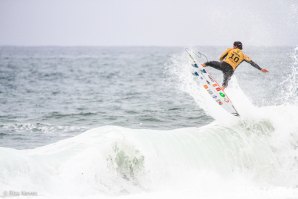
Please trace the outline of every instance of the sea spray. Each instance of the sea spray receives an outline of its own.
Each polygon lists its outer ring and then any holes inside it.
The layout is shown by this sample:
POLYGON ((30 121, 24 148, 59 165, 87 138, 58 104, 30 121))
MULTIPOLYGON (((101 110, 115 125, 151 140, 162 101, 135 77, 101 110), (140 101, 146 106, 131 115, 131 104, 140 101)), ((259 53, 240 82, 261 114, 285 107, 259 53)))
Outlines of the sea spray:
POLYGON ((291 57, 292 59, 292 63, 290 66, 290 73, 285 77, 286 79, 280 82, 280 86, 281 94, 280 101, 284 104, 298 104, 298 47, 296 47, 292 53, 291 57))

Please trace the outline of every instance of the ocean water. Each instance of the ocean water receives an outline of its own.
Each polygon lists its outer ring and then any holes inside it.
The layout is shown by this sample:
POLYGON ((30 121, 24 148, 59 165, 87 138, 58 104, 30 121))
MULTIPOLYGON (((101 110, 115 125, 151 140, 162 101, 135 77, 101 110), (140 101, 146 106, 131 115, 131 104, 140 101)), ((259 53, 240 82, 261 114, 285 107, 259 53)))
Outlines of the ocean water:
MULTIPOLYGON (((224 111, 193 81, 189 61, 183 47, 0 47, 0 194, 4 197, 19 195, 25 197, 58 198, 238 198, 298 198, 298 92, 297 87, 298 47, 248 47, 243 50, 256 62, 271 71, 265 75, 246 63, 242 63, 234 74, 226 91, 242 117, 235 117, 224 111)), ((209 60, 217 60, 220 54, 227 47, 218 46, 214 47, 193 47, 197 50, 206 54, 209 60)), ((206 68, 218 81, 222 82, 222 74, 214 69, 206 68)))

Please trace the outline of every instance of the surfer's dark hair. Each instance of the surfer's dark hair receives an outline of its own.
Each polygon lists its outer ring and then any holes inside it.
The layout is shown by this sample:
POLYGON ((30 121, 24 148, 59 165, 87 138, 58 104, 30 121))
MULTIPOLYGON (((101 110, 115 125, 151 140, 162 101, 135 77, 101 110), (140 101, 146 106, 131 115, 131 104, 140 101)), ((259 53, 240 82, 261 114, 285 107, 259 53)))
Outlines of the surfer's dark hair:
POLYGON ((235 41, 233 44, 233 45, 242 50, 242 42, 238 41, 235 41))

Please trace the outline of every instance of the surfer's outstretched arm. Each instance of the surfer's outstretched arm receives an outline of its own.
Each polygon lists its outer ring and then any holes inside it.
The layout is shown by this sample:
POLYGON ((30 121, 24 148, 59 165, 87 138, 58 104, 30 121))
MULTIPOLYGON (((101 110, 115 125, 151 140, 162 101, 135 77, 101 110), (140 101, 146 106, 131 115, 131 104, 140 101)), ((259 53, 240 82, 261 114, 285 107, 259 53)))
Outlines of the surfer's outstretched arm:
POLYGON ((244 61, 248 63, 254 67, 255 68, 263 72, 269 72, 266 68, 262 68, 248 57, 247 55, 244 55, 244 61))
POLYGON ((257 69, 260 70, 262 69, 259 65, 254 62, 255 61, 249 60, 251 61, 247 61, 248 63, 257 69))
POLYGON ((250 60, 246 62, 248 62, 248 63, 257 69, 262 71, 263 72, 269 72, 267 69, 263 68, 261 68, 258 64, 257 65, 254 61, 250 60))

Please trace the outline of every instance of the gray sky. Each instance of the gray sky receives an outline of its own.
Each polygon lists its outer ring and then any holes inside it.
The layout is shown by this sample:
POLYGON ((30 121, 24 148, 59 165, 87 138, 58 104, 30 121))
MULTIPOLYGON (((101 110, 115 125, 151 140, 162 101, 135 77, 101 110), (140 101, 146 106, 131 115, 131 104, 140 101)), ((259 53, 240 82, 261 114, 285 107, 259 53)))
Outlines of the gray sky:
POLYGON ((298 45, 298 0, 0 0, 0 45, 130 45, 147 45, 151 46, 158 45, 176 46, 213 45, 230 45, 235 40, 241 40, 247 45, 298 45))

